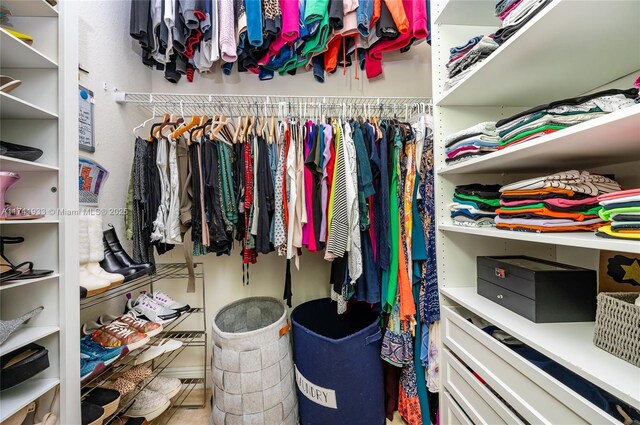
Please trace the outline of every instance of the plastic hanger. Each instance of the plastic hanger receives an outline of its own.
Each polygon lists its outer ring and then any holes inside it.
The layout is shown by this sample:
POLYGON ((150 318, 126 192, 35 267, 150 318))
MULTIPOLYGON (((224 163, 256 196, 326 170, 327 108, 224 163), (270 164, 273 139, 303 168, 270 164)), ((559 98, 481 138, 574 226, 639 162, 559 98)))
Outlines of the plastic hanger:
POLYGON ((137 133, 137 131, 143 128, 150 122, 154 120, 156 116, 156 107, 154 106, 153 108, 152 117, 146 120, 138 126, 133 129, 133 131, 134 137, 138 138, 139 137, 137 133))

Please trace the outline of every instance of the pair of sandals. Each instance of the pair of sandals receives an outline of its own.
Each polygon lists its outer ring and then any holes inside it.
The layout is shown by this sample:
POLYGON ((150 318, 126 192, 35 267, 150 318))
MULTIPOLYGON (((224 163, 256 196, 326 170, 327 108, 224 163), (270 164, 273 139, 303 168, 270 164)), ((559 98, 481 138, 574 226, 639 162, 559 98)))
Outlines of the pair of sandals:
POLYGON ((46 276, 52 274, 54 270, 44 270, 34 269, 34 264, 32 261, 28 261, 15 265, 7 259, 4 253, 4 248, 5 244, 18 244, 24 242, 24 237, 0 236, 0 284, 10 281, 32 279, 46 276))
MULTIPOLYGON (((4 421, 3 420, 2 425, 21 425, 24 421, 29 413, 35 412, 37 403, 35 401, 22 408, 4 421)), ((44 415, 41 421, 37 422, 35 415, 33 425, 57 425, 58 419, 54 411, 55 402, 59 394, 59 384, 55 390, 48 413, 44 415)))

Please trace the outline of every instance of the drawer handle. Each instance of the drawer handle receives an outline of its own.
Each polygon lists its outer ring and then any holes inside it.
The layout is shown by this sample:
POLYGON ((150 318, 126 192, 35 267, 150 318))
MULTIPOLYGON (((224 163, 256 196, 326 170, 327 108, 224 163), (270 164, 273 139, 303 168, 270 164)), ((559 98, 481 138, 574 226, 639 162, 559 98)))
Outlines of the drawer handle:
POLYGON ((496 267, 494 271, 495 271, 495 276, 499 278, 504 279, 506 278, 506 270, 502 268, 496 267))
POLYGON ((500 294, 498 295, 497 296, 498 299, 502 299, 505 297, 501 294, 500 294))

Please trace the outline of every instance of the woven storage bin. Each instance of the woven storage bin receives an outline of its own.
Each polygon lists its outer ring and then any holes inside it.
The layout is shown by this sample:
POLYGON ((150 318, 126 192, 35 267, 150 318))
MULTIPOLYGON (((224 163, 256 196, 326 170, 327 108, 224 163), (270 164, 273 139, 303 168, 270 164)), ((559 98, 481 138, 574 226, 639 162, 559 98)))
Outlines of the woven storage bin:
POLYGON ((597 308, 594 335, 594 344, 600 348, 640 368, 640 306, 634 305, 635 301, 640 294, 636 293, 600 293, 597 297, 597 308))
POLYGON ((350 305, 348 311, 341 315, 337 314, 336 304, 328 298, 310 301, 300 305, 293 310, 291 317, 292 322, 300 420, 301 425, 385 425, 383 364, 380 356, 381 344, 381 333, 379 325, 379 316, 367 304, 361 303, 350 305))
POLYGON ((298 416, 289 328, 286 308, 281 302, 273 298, 255 297, 241 300, 225 306, 215 315, 212 326, 213 352, 212 364, 213 386, 213 406, 210 425, 296 425, 298 416))

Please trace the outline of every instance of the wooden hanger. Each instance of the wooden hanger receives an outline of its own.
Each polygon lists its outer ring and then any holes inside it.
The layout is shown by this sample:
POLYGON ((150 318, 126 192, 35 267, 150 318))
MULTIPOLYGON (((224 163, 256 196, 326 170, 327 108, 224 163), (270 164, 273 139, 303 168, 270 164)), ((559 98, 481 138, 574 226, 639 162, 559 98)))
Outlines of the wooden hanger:
MULTIPOLYGON (((172 136, 172 138, 176 139, 182 135, 184 133, 194 127, 198 125, 199 121, 199 117, 197 115, 193 115, 190 121, 183 126, 173 131, 172 136)), ((184 122, 184 120, 181 121, 184 122)))
POLYGON ((168 133, 166 136, 163 132, 163 131, 166 127, 173 126, 178 126, 183 123, 184 123, 184 119, 182 118, 175 119, 175 115, 171 115, 170 121, 161 125, 159 132, 160 137, 164 139, 168 139, 168 133))
POLYGON ((170 118, 170 114, 165 113, 162 118, 162 120, 158 123, 153 124, 151 128, 150 129, 149 137, 147 139, 148 142, 153 142, 155 138, 156 140, 159 129, 163 123, 167 123, 170 118))
POLYGON ((227 121, 226 123, 226 118, 224 114, 220 115, 218 124, 212 131, 210 137, 211 140, 214 140, 214 134, 218 134, 223 128, 224 127, 226 127, 227 121))
POLYGON ((269 144, 271 144, 274 142, 275 136, 275 116, 272 115, 271 118, 270 122, 269 135, 269 144))
POLYGON ((233 137, 233 142, 235 145, 238 141, 238 137, 242 126, 242 117, 240 116, 238 116, 238 120, 235 126, 235 131, 233 137))
POLYGON ((247 135, 251 134, 253 130, 256 123, 256 117, 252 116, 249 118, 251 119, 249 127, 247 130, 247 135))

